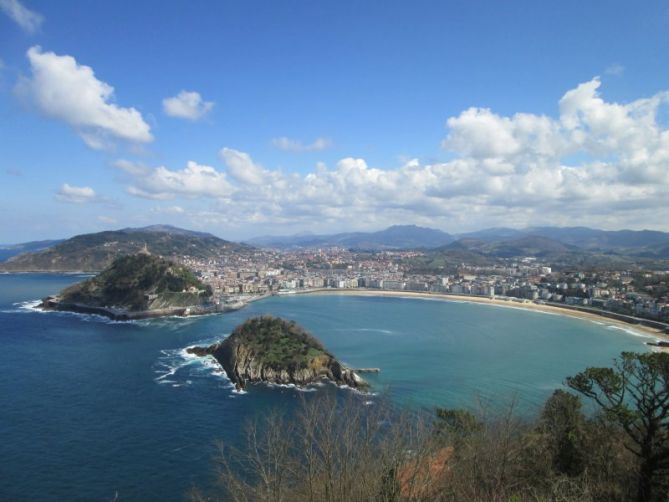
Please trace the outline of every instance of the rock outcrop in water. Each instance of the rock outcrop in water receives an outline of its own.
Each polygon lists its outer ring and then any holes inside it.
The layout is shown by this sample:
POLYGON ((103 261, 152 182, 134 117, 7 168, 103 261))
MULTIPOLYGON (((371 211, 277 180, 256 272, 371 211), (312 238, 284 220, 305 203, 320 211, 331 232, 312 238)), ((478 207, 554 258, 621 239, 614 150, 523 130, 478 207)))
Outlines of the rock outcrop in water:
POLYGON ((248 320, 236 328, 231 335, 224 340, 208 347, 190 347, 187 352, 200 356, 212 355, 223 368, 228 376, 238 389, 244 388, 247 382, 255 383, 260 382, 280 384, 293 384, 301 386, 320 381, 330 381, 339 385, 347 385, 354 388, 365 388, 368 384, 352 370, 343 366, 319 341, 294 322, 270 316, 263 316, 248 320))

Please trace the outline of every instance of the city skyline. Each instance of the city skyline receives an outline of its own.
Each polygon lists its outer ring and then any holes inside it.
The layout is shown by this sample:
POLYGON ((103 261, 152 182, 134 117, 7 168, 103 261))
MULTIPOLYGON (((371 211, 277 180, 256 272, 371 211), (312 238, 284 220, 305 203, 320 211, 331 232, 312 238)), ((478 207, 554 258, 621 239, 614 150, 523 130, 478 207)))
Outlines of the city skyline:
POLYGON ((261 235, 379 230, 394 224, 414 224, 456 233, 491 227, 521 228, 542 225, 669 230, 669 71, 661 58, 669 36, 669 11, 662 1, 633 6, 626 2, 562 3, 558 9, 521 1, 502 7, 492 2, 452 3, 326 3, 309 5, 296 2, 248 4, 122 3, 95 5, 79 2, 42 3, 35 1, 0 0, 0 136, 2 189, 0 242, 17 242, 159 223, 207 231, 233 241, 261 235))

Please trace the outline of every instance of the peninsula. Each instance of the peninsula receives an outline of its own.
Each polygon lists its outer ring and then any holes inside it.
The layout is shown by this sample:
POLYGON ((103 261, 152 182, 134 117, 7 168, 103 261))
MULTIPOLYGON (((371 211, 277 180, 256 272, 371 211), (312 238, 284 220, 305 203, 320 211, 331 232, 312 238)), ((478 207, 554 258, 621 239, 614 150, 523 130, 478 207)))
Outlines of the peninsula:
POLYGON ((54 310, 103 315, 116 320, 125 320, 174 315, 184 315, 201 314, 222 311, 220 307, 212 302, 212 288, 205 285, 187 268, 165 259, 145 253, 118 257, 108 268, 94 277, 65 289, 58 295, 45 298, 39 306, 45 310, 54 310))
POLYGON ((321 381, 329 381, 339 385, 346 385, 353 388, 367 388, 367 383, 352 370, 344 366, 313 336, 294 322, 270 316, 262 316, 247 320, 236 328, 229 337, 220 342, 207 347, 189 347, 188 352, 202 357, 213 356, 222 367, 237 389, 243 389, 247 382, 258 383, 292 384, 302 386, 321 381))

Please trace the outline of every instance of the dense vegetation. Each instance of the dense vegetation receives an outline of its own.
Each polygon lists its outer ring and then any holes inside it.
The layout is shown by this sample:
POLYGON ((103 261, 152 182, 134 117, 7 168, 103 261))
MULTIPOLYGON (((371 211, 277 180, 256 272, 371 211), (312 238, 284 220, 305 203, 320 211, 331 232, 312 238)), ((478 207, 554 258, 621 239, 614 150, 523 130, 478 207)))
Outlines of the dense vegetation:
POLYGON ((297 369, 306 368, 317 358, 325 355, 328 359, 332 357, 318 340, 293 321, 289 321, 271 316, 263 316, 247 320, 233 331, 230 338, 237 344, 245 345, 246 349, 256 354, 263 365, 275 369, 292 368, 297 369))
POLYGON ((145 254, 118 257, 110 267, 94 277, 64 290, 61 296, 63 302, 79 303, 93 306, 110 307, 120 307, 132 310, 145 310, 153 306, 178 306, 200 304, 211 296, 211 289, 203 284, 189 269, 162 258, 145 254), (198 292, 189 292, 192 287, 198 292))
POLYGON ((566 380, 567 386, 598 404, 596 413, 584 413, 579 395, 556 389, 534 421, 517 417, 512 406, 503 411, 439 409, 433 414, 395 410, 380 403, 365 408, 355 397, 343 401, 326 394, 305 400, 294 416, 271 415, 248 425, 246 447, 239 449, 220 444, 219 473, 221 493, 192 492, 193 500, 276 501, 477 501, 666 501, 669 493, 669 353, 638 354, 624 353, 612 368, 590 368, 566 380))

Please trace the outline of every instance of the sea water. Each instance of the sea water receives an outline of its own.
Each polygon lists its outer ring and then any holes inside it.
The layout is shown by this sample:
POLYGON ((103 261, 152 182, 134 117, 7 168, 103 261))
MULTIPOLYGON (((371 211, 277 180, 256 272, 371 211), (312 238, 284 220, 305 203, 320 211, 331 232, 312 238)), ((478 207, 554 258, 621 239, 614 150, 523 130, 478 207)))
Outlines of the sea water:
POLYGON ((552 391, 562 385, 564 378, 592 365, 608 365, 622 350, 645 351, 648 338, 607 324, 529 311, 469 303, 400 298, 327 295, 291 295, 266 299, 233 313, 184 319, 174 318, 116 323, 97 316, 40 312, 33 309, 36 300, 84 278, 76 275, 0 274, 0 500, 182 500, 193 487, 208 489, 212 484, 217 441, 240 445, 245 423, 276 408, 289 412, 298 406, 300 396, 352 392, 327 385, 302 391, 286 387, 250 386, 245 393, 237 393, 212 359, 189 356, 184 349, 193 345, 207 345, 222 338, 246 318, 267 313, 294 320, 315 334, 338 358, 353 368, 380 367, 380 374, 364 374, 374 393, 359 397, 360 405, 371 405, 382 395, 405 407, 472 407, 479 401, 503 404, 513 400, 521 413, 535 413, 552 391))

